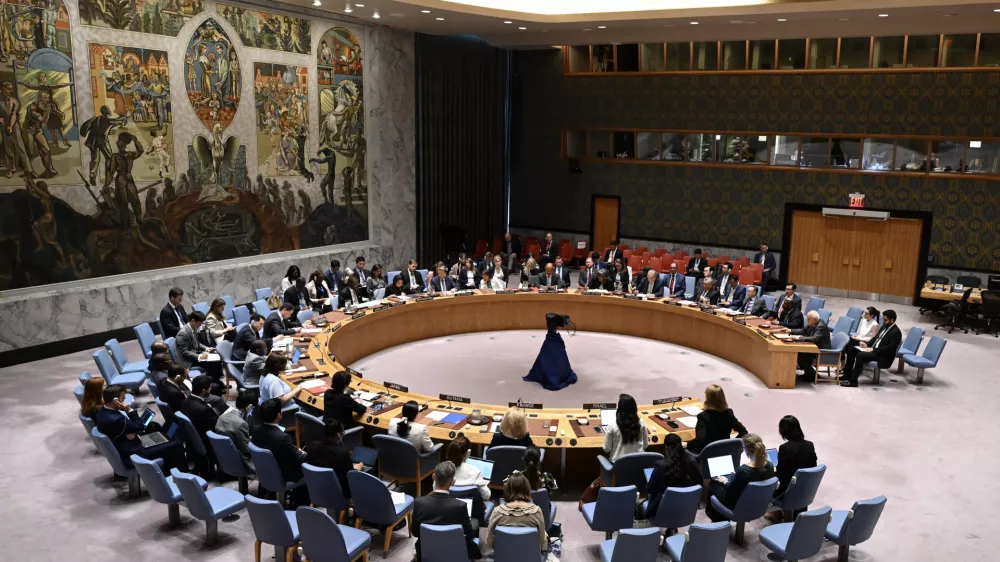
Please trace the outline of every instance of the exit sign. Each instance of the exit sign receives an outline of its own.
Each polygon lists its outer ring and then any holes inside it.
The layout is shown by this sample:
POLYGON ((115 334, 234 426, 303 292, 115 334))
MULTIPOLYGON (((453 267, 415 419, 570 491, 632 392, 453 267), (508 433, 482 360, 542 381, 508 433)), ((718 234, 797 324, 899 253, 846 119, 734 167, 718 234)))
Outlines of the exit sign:
POLYGON ((849 208, 865 208, 865 195, 861 193, 853 193, 849 195, 849 208))

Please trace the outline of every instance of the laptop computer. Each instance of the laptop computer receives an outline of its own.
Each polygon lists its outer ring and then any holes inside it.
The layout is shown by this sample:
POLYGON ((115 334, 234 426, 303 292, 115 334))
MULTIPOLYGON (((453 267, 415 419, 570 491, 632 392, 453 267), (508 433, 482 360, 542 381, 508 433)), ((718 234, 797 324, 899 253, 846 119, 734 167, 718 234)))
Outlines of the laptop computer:
POLYGON ((606 427, 616 422, 616 410, 601 410, 600 415, 601 423, 602 427, 606 427))
POLYGON ((735 473, 735 469, 731 455, 726 455, 722 456, 709 458, 707 461, 711 478, 716 478, 720 476, 724 476, 728 477, 735 473))
POLYGON ((493 461, 473 457, 469 457, 465 462, 474 467, 480 470, 484 479, 489 480, 491 479, 494 463, 493 461))
POLYGON ((154 432, 138 436, 143 447, 144 448, 150 448, 161 444, 166 443, 172 439, 177 431, 179 424, 171 423, 166 429, 166 436, 161 432, 154 432))
POLYGON ((354 447, 351 454, 352 460, 355 463, 362 463, 364 466, 364 471, 369 472, 374 466, 377 460, 378 454, 378 450, 358 445, 354 447))

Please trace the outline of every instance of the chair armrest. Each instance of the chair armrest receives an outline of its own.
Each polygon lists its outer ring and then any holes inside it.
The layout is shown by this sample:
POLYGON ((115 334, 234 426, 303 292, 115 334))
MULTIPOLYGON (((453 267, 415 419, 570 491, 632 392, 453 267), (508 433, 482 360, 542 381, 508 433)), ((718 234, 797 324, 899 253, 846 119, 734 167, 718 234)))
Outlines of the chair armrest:
POLYGON ((733 514, 731 510, 725 506, 718 500, 717 496, 712 495, 710 498, 711 505, 719 512, 731 519, 733 514))
POLYGON ((359 433, 363 430, 363 426, 360 426, 360 425, 353 428, 344 431, 342 435, 342 438, 351 435, 358 433, 359 433))
POLYGON ((601 479, 604 484, 610 486, 612 483, 612 479, 613 463, 603 455, 598 455, 597 459, 601 469, 601 479))
POLYGON ((438 456, 440 449, 442 449, 443 445, 442 443, 438 443, 433 446, 431 450, 425 453, 419 453, 420 459, 425 459, 434 456, 438 456))

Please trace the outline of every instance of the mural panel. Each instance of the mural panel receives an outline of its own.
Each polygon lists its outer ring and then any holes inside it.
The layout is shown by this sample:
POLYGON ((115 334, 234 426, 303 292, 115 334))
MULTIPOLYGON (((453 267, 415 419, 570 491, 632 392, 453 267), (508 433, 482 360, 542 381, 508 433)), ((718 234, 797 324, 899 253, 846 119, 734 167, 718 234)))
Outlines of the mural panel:
POLYGON ((88 170, 90 183, 95 184, 99 173, 102 179, 106 176, 110 157, 111 139, 124 130, 131 133, 144 150, 133 166, 133 176, 138 179, 157 179, 171 176, 171 161, 173 154, 173 141, 167 54, 163 51, 89 43, 91 78, 95 116, 81 124, 81 133, 86 139, 84 144, 89 152, 88 170))
POLYGON ((209 18, 198 27, 188 45, 185 55, 185 83, 189 100, 200 121, 211 131, 217 123, 223 130, 232 122, 240 101, 242 88, 240 62, 237 54, 230 39, 218 22, 209 18))
POLYGON ((258 62, 254 64, 254 81, 257 130, 258 170, 266 176, 301 175, 308 177, 314 175, 304 167, 308 125, 308 70, 303 67, 258 62))
POLYGON ((310 20, 244 8, 220 3, 215 9, 235 28, 244 46, 303 54, 311 52, 310 20))
POLYGON ((185 23, 193 17, 203 13, 205 6, 204 0, 78 0, 81 22, 87 25, 176 37, 185 23))
POLYGON ((336 27, 326 32, 321 38, 317 53, 320 117, 320 149, 317 157, 309 160, 316 168, 324 201, 341 209, 353 224, 355 220, 363 231, 367 231, 368 188, 367 171, 365 167, 366 144, 365 133, 365 115, 363 95, 363 47, 357 37, 346 28, 336 27))

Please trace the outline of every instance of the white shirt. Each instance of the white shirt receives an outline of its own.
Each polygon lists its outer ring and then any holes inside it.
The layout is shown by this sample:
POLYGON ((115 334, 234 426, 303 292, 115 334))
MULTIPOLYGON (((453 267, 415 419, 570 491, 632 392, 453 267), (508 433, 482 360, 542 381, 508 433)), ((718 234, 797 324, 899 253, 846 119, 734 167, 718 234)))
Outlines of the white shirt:
POLYGON ((484 501, 488 501, 491 497, 491 493, 488 486, 489 482, 484 479, 479 469, 467 463, 464 462, 456 469, 454 486, 470 486, 474 485, 478 487, 481 496, 484 501))
POLYGON ((179 312, 180 305, 175 306, 169 303, 169 300, 167 304, 171 307, 175 314, 178 320, 178 325, 182 327, 185 323, 185 322, 182 318, 179 312))
POLYGON ((284 293, 285 291, 293 286, 293 283, 286 277, 282 279, 280 289, 281 293, 284 293))
POLYGON ((489 285, 486 284, 485 280, 481 280, 479 289, 483 289, 504 290, 504 282, 499 279, 494 277, 491 280, 489 285))
POLYGON ((856 337, 858 340, 867 342, 877 334, 879 329, 878 323, 874 319, 868 320, 863 317, 860 321, 856 337))
POLYGON ((475 276, 473 271, 467 271, 467 281, 466 286, 473 287, 475 286, 474 279, 475 276))
MULTIPOLYGON (((427 452, 434 448, 426 425, 410 422, 410 431, 405 439, 414 445, 419 452, 427 452)), ((391 436, 398 437, 398 426, 402 418, 393 418, 390 422, 387 433, 391 436)))
POLYGON ((648 445, 648 434, 644 423, 640 418, 640 435, 641 437, 638 441, 626 444, 622 442, 621 434, 615 422, 605 428, 605 438, 603 448, 608 455, 611 462, 615 462, 624 455, 633 453, 644 452, 648 445))
POLYGON ((415 287, 417 286, 417 282, 413 271, 408 271, 409 277, 409 283, 411 287, 415 287))

